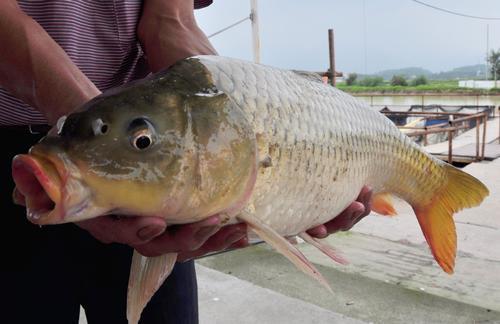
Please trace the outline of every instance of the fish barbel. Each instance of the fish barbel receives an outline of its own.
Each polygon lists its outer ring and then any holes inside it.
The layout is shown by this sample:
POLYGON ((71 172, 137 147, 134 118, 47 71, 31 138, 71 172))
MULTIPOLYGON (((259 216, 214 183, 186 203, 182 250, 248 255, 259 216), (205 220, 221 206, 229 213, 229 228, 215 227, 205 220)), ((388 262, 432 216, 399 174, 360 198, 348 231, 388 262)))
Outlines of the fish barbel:
MULTIPOLYGON (((107 214, 161 216, 170 224, 192 223, 216 214, 224 215, 226 223, 246 222, 249 226, 249 234, 258 236, 273 246, 303 271, 327 285, 320 273, 285 237, 300 236, 336 261, 342 261, 335 251, 305 233, 307 229, 327 222, 347 207, 356 197, 365 183, 374 189, 373 210, 385 215, 396 214, 389 196, 394 195, 404 199, 413 207, 424 235, 437 262, 445 272, 452 273, 456 254, 456 234, 452 215, 461 209, 476 206, 488 195, 488 190, 480 181, 460 170, 431 156, 401 132, 390 120, 349 95, 298 73, 219 56, 199 56, 183 60, 150 78, 109 91, 87 103, 82 109, 60 121, 57 134, 49 135, 27 153, 13 159, 13 176, 16 183, 15 200, 26 205, 28 217, 35 224, 54 224, 79 221, 107 214)), ((134 252, 129 286, 127 315, 130 323, 137 323, 143 308, 169 273, 176 259, 175 253, 148 259, 134 252)))

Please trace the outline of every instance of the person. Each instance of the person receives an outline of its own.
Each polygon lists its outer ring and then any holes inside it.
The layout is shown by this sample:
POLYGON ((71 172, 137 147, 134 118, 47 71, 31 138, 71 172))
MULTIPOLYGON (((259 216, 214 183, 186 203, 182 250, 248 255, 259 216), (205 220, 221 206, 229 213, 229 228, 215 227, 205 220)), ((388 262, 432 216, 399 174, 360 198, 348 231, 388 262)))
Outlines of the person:
MULTIPOLYGON (((134 248, 145 255, 152 256, 179 251, 179 259, 171 275, 144 310, 141 323, 198 323, 196 281, 193 258, 214 251, 247 246, 246 229, 244 224, 221 227, 219 217, 215 215, 198 223, 168 227, 162 219, 153 217, 127 217, 105 216, 75 224, 38 227, 27 222, 25 208, 13 204, 11 195, 14 187, 10 172, 12 156, 25 152, 44 135, 60 116, 68 114, 103 91, 168 67, 178 60, 194 55, 216 53, 206 36, 197 25, 193 10, 209 5, 212 1, 160 0, 128 1, 119 0, 107 1, 26 1, 5 0, 0 3, 0 131, 4 153, 1 158, 3 225, 2 245, 4 262, 1 271, 2 300, 1 305, 2 323, 78 323, 80 304, 84 307, 89 323, 125 323, 126 292, 131 255, 134 248)), ((333 221, 310 230, 310 234, 320 238, 338 230, 347 230, 370 212, 371 189, 364 188, 357 200, 333 221)))

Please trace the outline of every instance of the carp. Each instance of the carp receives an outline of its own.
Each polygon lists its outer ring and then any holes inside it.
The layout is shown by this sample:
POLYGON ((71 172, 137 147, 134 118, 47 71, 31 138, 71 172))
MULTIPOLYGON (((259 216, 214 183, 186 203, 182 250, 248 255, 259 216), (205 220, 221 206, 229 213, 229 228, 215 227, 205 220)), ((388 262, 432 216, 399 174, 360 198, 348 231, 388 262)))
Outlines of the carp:
MULTIPOLYGON (((12 166, 16 189, 13 198, 26 206, 28 220, 39 225, 75 222, 107 214, 161 216, 170 224, 181 224, 199 221, 216 214, 223 215, 227 224, 246 222, 251 236, 258 236, 275 248, 303 271, 328 286, 321 274, 287 239, 298 235, 338 262, 344 261, 332 248, 308 235, 305 230, 329 221, 352 203, 365 183, 374 189, 373 210, 384 215, 395 215, 390 196, 398 196, 411 205, 435 259, 444 271, 453 273, 456 251, 456 235, 453 214, 462 209, 479 205, 488 194, 488 189, 474 177, 429 155, 403 133, 387 118, 346 93, 299 73, 219 56, 197 56, 182 60, 171 67, 150 77, 107 92, 88 102, 78 111, 60 119, 57 130, 43 139, 26 154, 15 156, 12 166)), ((128 296, 127 316, 130 323, 137 323, 143 308, 170 272, 176 260, 176 253, 150 258, 133 253, 128 296)))

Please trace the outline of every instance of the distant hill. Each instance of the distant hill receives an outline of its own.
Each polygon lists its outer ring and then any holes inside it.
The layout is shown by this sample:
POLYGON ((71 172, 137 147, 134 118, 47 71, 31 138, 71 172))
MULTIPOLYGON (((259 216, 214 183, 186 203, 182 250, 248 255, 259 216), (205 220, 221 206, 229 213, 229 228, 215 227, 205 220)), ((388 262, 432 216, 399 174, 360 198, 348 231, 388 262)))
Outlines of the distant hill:
POLYGON ((406 67, 408 68, 396 69, 385 70, 374 74, 374 76, 378 76, 382 77, 387 80, 389 80, 395 75, 400 75, 404 76, 408 79, 414 78, 418 76, 423 75, 427 77, 429 77, 433 74, 431 71, 418 67, 406 67))
MULTIPOLYGON (((410 67, 398 69, 391 69, 378 72, 370 76, 382 77, 386 80, 390 80, 394 75, 404 75, 407 79, 411 79, 421 75, 423 75, 429 79, 436 80, 468 79, 479 79, 484 78, 485 73, 486 65, 482 64, 473 65, 460 67, 453 69, 449 71, 445 71, 434 73, 428 70, 418 67, 410 67)), ((360 79, 364 77, 363 75, 360 75, 360 79)))
POLYGON ((462 79, 471 79, 484 78, 485 75, 486 65, 482 64, 476 64, 478 65, 465 66, 457 68, 450 71, 442 72, 432 74, 431 79, 441 80, 462 79))

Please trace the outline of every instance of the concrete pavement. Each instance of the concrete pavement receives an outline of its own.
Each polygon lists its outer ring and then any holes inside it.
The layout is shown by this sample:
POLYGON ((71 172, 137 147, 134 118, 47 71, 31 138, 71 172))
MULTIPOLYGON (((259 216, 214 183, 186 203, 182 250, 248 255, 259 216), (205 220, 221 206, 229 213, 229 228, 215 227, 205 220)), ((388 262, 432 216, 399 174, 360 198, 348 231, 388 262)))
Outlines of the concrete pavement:
MULTIPOLYGON (((308 255, 332 287, 333 295, 315 281, 296 269, 283 257, 264 244, 199 260, 198 263, 254 284, 318 306, 324 309, 369 323, 451 323, 455 324, 478 323, 500 323, 500 312, 441 297, 420 289, 409 289, 401 282, 391 281, 387 279, 376 279, 367 275, 372 269, 358 265, 357 259, 353 260, 351 253, 345 253, 353 263, 348 267, 333 265, 325 259, 320 263, 308 253, 308 255), (357 268, 359 272, 347 271, 350 267, 357 268)), ((262 321, 254 323, 272 323, 279 320, 283 314, 276 314, 273 310, 273 300, 268 300, 268 308, 260 308, 256 311, 262 321)), ((234 322, 238 322, 241 317, 233 317, 234 322)), ((305 319, 313 315, 305 313, 305 319)), ((352 236, 344 236, 343 241, 352 236)))
POLYGON ((199 301, 200 323, 207 324, 230 324, 237 323, 242 324, 271 323, 275 324, 330 323, 360 324, 364 322, 320 307, 302 300, 290 297, 223 273, 197 264, 197 270, 199 293, 199 301))

